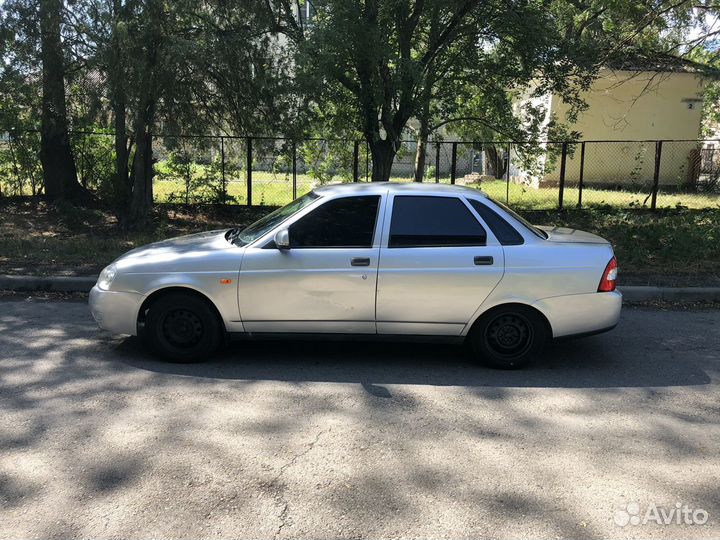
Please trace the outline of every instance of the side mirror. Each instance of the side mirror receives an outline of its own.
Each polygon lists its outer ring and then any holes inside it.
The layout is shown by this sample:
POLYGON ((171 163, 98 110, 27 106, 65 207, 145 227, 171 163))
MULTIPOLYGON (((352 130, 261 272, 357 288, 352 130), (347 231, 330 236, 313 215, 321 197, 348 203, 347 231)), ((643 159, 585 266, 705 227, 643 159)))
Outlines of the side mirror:
POLYGON ((290 249, 290 242, 289 233, 288 229, 282 229, 278 230, 274 236, 274 241, 278 249, 282 250, 286 250, 290 249))

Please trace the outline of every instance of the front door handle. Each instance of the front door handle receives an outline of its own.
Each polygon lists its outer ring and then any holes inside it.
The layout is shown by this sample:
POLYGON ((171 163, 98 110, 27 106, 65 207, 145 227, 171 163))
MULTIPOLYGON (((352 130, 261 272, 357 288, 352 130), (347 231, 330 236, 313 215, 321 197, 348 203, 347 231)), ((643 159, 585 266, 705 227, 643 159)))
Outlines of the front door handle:
POLYGON ((475 256, 474 259, 474 264, 477 265, 491 265, 495 262, 492 256, 475 256))
POLYGON ((351 259, 351 266, 369 266, 370 264, 370 258, 359 257, 355 257, 351 259))

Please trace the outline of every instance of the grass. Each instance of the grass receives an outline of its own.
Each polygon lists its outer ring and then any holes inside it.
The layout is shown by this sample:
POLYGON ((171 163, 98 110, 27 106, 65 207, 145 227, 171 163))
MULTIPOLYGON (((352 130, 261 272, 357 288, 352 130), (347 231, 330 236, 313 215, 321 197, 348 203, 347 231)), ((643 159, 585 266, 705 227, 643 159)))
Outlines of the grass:
MULTIPOLYGON (((514 183, 507 184, 504 180, 483 183, 480 189, 493 198, 505 202, 518 209, 534 209, 552 210, 558 207, 558 187, 541 188, 537 189, 514 183)), ((650 200, 648 191, 616 190, 605 190, 593 188, 584 188, 582 194, 582 205, 588 207, 599 206, 603 207, 628 208, 650 208, 650 200)), ((675 208, 682 206, 692 209, 720 209, 720 194, 675 193, 659 191, 657 198, 657 208, 675 208)), ((575 187, 565 187, 563 195, 564 207, 571 208, 578 204, 579 190, 575 187)))
MULTIPOLYGON (((270 211, 272 207, 220 206, 157 205, 152 228, 138 233, 127 233, 122 230, 112 213, 103 209, 52 206, 41 200, 28 198, 10 199, 0 199, 0 274, 79 275, 96 273, 113 259, 130 249, 160 239, 199 231, 247 225, 270 211)), ((612 241, 621 266, 620 283, 677 286, 710 285, 720 286, 720 209, 665 208, 654 212, 640 208, 618 208, 610 206, 593 206, 581 209, 525 210, 515 204, 534 223, 573 227, 594 232, 612 241)))
POLYGON ((269 207, 248 207, 240 206, 193 208, 185 208, 179 205, 161 205, 156 208, 152 228, 138 232, 126 232, 119 225, 115 216, 107 210, 67 206, 56 206, 30 198, 0 199, 0 274, 61 275, 86 275, 98 273, 104 266, 126 251, 148 243, 170 237, 202 231, 248 225, 269 211, 269 207))
MULTIPOLYGON (((558 207, 558 187, 533 188, 514 183, 508 184, 502 180, 481 183, 480 189, 496 200, 507 202, 515 208, 552 210, 558 207)), ((269 206, 280 206, 292 201, 292 179, 290 175, 259 171, 253 172, 252 201, 254 205, 269 206)), ((582 196, 583 206, 610 206, 618 208, 641 208, 650 206, 650 199, 647 191, 617 190, 605 190, 593 188, 584 188, 582 196)), ((720 195, 714 194, 684 193, 675 193, 659 191, 656 204, 660 208, 673 208, 682 206, 693 209, 720 208, 720 195)), ((181 202, 185 200, 186 187, 184 180, 165 177, 155 179, 153 188, 156 202, 181 202)), ((227 193, 239 204, 247 204, 247 186, 246 179, 230 179, 227 185, 227 193)), ((297 174, 297 196, 302 195, 318 185, 318 181, 306 174, 297 174)), ((563 200, 565 207, 577 206, 579 190, 575 187, 565 187, 563 200)), ((390 180, 396 182, 410 182, 410 178, 395 177, 390 180)), ((338 176, 333 178, 331 182, 340 182, 344 179, 338 176)), ((440 183, 450 183, 450 178, 440 178, 440 183)), ((194 201, 190 190, 190 202, 194 201)))
MULTIPOLYGON (((192 203, 208 202, 213 198, 204 178, 212 177, 215 190, 220 188, 219 172, 201 164, 191 164, 190 169, 190 183, 189 190, 183 177, 175 175, 166 160, 155 164, 156 175, 153 184, 155 200, 160 203, 192 203)), ((492 180, 477 187, 495 199, 509 204, 517 209, 552 210, 558 207, 558 187, 534 188, 512 182, 508 185, 504 180, 492 180)), ((293 200, 292 174, 288 173, 253 170, 252 204, 262 206, 281 206, 293 200)), ((617 208, 641 208, 650 206, 649 190, 647 186, 642 188, 620 190, 585 188, 582 195, 583 206, 609 206, 617 208)), ((683 206, 692 209, 720 209, 720 194, 689 193, 668 191, 662 186, 657 198, 657 208, 672 208, 683 206)), ((245 172, 227 172, 227 193, 231 201, 240 205, 247 205, 247 185, 245 172)), ((302 195, 320 184, 317 179, 307 174, 297 174, 296 196, 302 195)), ((577 187, 569 185, 564 189, 563 205, 569 208, 577 205, 579 194, 577 187)), ((17 186, 7 185, 7 180, 3 181, 4 176, 0 174, 0 185, 5 193, 15 193, 17 186)), ((329 182, 348 182, 348 177, 336 175, 329 182)), ((410 182, 411 177, 392 177, 392 182, 410 182)), ((440 177, 440 183, 450 183, 450 177, 440 177)), ((30 195, 28 185, 23 186, 23 195, 30 195)))
MULTIPOLYGON (((290 176, 276 175, 266 172, 254 172, 253 176, 252 189, 252 205, 267 206, 281 206, 293 201, 292 180, 290 176)), ((153 189, 155 200, 160 203, 185 201, 186 187, 184 180, 163 178, 154 180, 153 189)), ((227 183, 227 195, 233 199, 236 204, 243 205, 247 204, 247 180, 230 179, 227 183)), ((308 175, 301 174, 297 179, 297 197, 305 194, 319 183, 308 175)), ((190 194, 192 202, 193 191, 191 189, 190 194)), ((338 176, 334 181, 342 181, 338 176)))

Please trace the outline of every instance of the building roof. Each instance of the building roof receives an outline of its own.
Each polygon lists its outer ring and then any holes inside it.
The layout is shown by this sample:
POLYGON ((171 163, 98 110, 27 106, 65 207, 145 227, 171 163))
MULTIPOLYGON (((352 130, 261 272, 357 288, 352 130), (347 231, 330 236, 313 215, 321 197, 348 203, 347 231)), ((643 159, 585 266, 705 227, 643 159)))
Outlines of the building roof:
POLYGON ((666 72, 677 73, 688 73, 718 77, 720 73, 716 68, 703 64, 665 53, 653 53, 631 52, 616 58, 607 63, 606 67, 613 70, 634 71, 666 72))

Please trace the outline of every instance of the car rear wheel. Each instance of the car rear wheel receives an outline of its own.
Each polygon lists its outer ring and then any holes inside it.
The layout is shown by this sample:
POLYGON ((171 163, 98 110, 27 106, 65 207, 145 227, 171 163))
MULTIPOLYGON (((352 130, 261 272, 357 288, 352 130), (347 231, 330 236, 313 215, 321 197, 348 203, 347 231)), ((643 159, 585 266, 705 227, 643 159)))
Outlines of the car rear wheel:
POLYGON ((483 315, 474 326, 469 337, 472 348, 476 358, 480 362, 490 367, 502 369, 515 369, 525 366, 538 356, 546 342, 548 337, 547 327, 544 320, 540 314, 531 308, 519 305, 498 307, 483 315))
POLYGON ((167 361, 186 363, 204 361, 216 352, 222 340, 222 324, 217 315, 208 302, 192 294, 180 293, 172 293, 161 297, 150 305, 145 318, 144 338, 154 352, 167 361))

